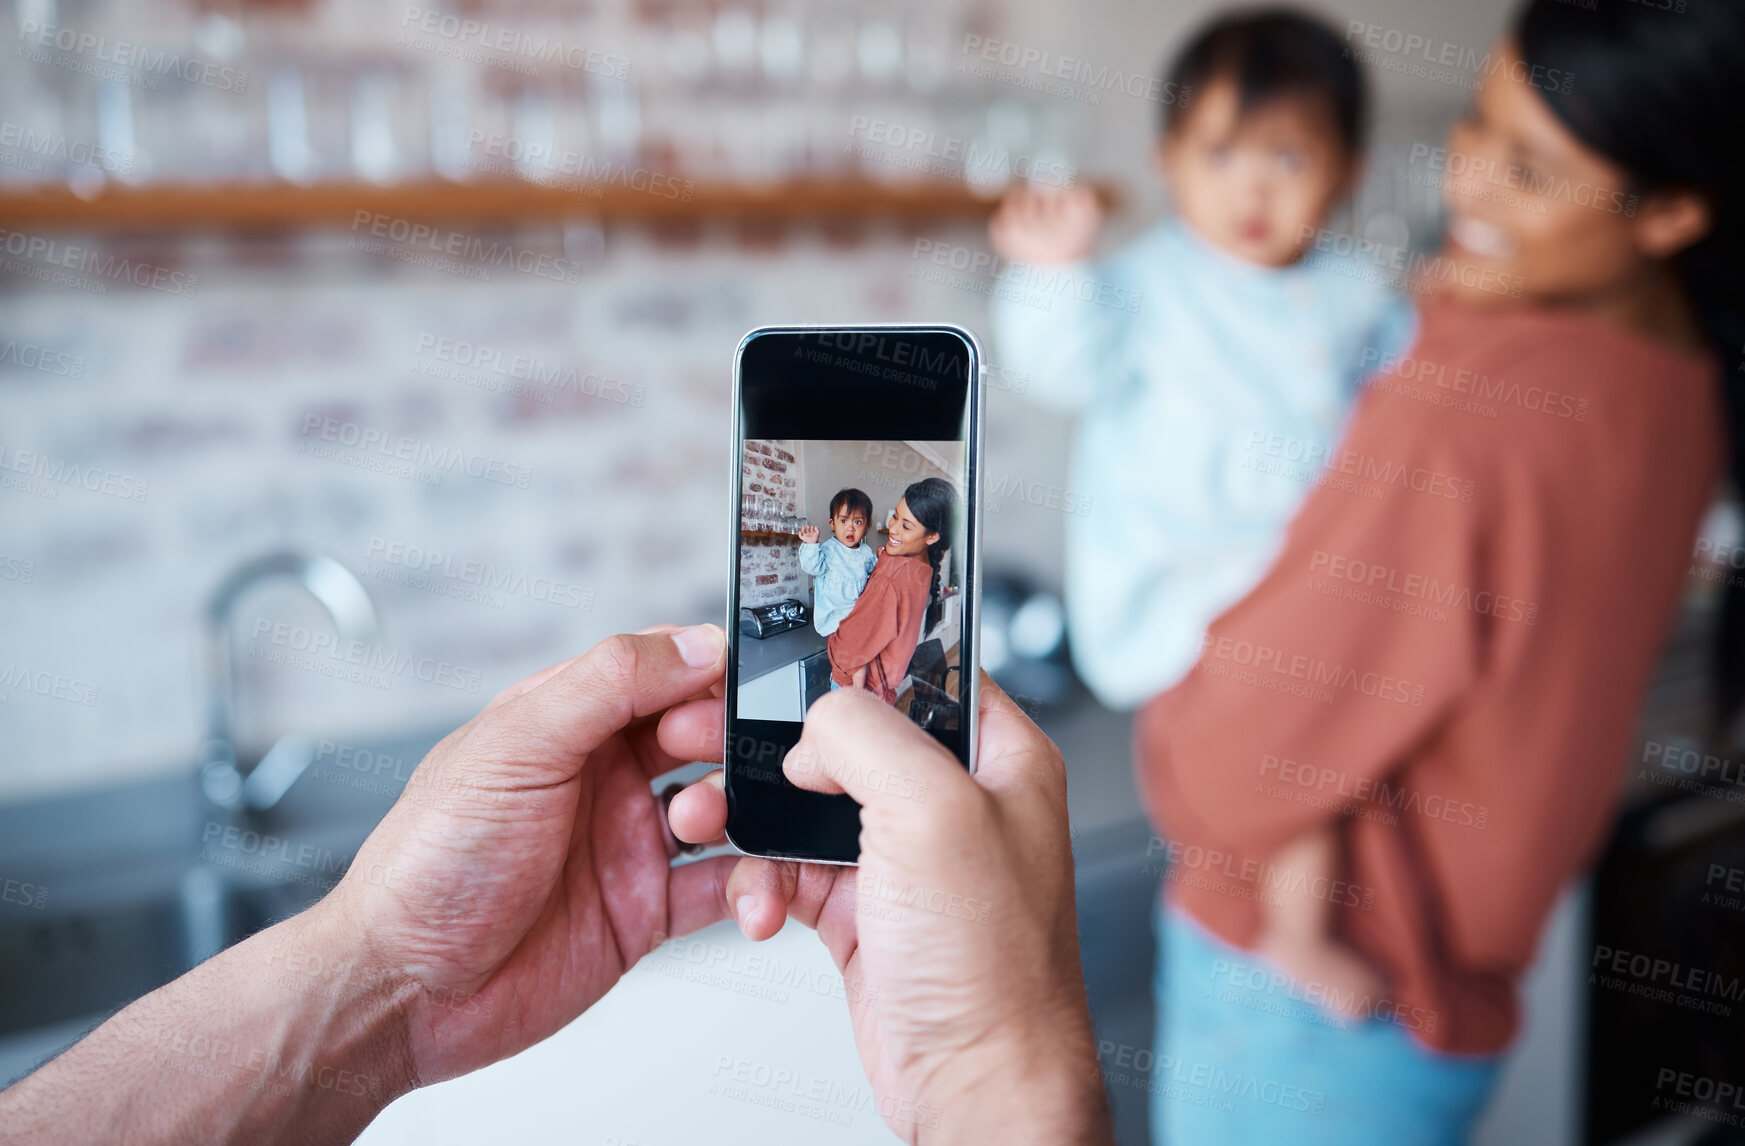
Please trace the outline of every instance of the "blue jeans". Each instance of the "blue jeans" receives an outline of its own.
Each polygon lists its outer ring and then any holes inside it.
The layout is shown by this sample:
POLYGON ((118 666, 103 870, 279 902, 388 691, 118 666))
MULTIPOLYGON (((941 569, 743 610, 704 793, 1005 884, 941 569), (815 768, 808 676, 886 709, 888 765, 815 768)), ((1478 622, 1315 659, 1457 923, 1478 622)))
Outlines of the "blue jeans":
POLYGON ((1374 1019, 1348 1020, 1301 998, 1254 954, 1226 944, 1178 909, 1159 905, 1155 922, 1159 947, 1154 988, 1157 1006, 1156 1056, 1148 1074, 1153 1146, 1456 1146, 1466 1142, 1494 1087, 1502 1056, 1459 1056, 1430 1051, 1416 1041, 1402 1022, 1374 1019))

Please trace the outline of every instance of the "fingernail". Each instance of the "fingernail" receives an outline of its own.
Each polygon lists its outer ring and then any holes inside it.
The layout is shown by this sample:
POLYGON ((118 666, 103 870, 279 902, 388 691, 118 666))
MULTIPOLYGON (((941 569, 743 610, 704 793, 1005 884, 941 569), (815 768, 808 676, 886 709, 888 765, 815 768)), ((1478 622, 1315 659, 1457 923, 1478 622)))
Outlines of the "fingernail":
POLYGON ((703 778, 704 782, 724 791, 724 771, 720 770, 716 770, 706 774, 703 778))
POLYGON ((721 631, 712 625, 698 625, 673 631, 672 637, 684 662, 691 668, 707 668, 713 666, 720 658, 722 650, 721 631))
POLYGON ((756 900, 753 895, 745 895, 738 898, 736 902, 736 915, 738 924, 742 931, 747 931, 751 916, 755 908, 756 900))

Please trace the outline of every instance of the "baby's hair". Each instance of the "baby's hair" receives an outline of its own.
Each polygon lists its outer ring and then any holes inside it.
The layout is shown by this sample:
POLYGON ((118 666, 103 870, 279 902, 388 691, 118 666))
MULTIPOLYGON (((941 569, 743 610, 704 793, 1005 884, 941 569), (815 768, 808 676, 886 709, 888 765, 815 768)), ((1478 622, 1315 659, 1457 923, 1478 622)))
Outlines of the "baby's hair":
POLYGON ((841 509, 845 507, 851 514, 858 509, 870 525, 873 519, 873 509, 870 497, 860 489, 850 487, 838 491, 833 497, 829 505, 829 517, 833 520, 837 517, 841 509))
POLYGON ((1208 85, 1225 78, 1234 82, 1239 94, 1238 115, 1243 116, 1264 105, 1287 99, 1305 99, 1322 103, 1348 156, 1356 157, 1362 148, 1368 101, 1363 74, 1336 32, 1318 19, 1287 7, 1238 10, 1225 14, 1204 27, 1177 56, 1168 71, 1169 87, 1178 96, 1163 105, 1162 129, 1166 134, 1174 131, 1191 112, 1208 85))

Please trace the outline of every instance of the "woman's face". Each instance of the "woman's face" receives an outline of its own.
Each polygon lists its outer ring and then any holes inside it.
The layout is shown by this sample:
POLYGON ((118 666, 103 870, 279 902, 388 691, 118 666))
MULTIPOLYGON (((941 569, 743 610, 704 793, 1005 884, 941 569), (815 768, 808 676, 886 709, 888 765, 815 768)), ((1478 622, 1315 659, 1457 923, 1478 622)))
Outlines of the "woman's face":
POLYGON ((1481 303, 1515 299, 1577 303, 1599 299, 1628 285, 1646 261, 1639 238, 1639 200, 1629 191, 1626 172, 1580 143, 1561 123, 1526 74, 1514 45, 1506 40, 1496 49, 1503 59, 1450 134, 1444 156, 1431 155, 1431 173, 1439 180, 1449 219, 1444 256, 1459 268, 1443 281, 1462 301, 1481 303))
POLYGON ((920 557, 925 555, 928 546, 938 541, 940 535, 938 531, 927 530, 910 512, 905 500, 899 500, 890 520, 888 540, 885 547, 889 553, 898 556, 920 557))

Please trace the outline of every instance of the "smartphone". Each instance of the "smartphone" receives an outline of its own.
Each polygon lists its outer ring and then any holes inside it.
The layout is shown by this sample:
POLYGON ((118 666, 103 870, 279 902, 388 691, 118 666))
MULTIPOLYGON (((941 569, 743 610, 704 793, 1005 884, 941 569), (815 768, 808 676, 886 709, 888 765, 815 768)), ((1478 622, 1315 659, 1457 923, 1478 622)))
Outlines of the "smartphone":
POLYGON ((858 859, 859 805, 849 796, 811 793, 788 782, 781 769, 813 702, 835 688, 866 688, 923 729, 973 772, 975 767, 983 365, 973 334, 950 325, 770 326, 750 331, 736 349, 734 385, 725 775, 729 840, 750 855, 852 865, 858 859))

